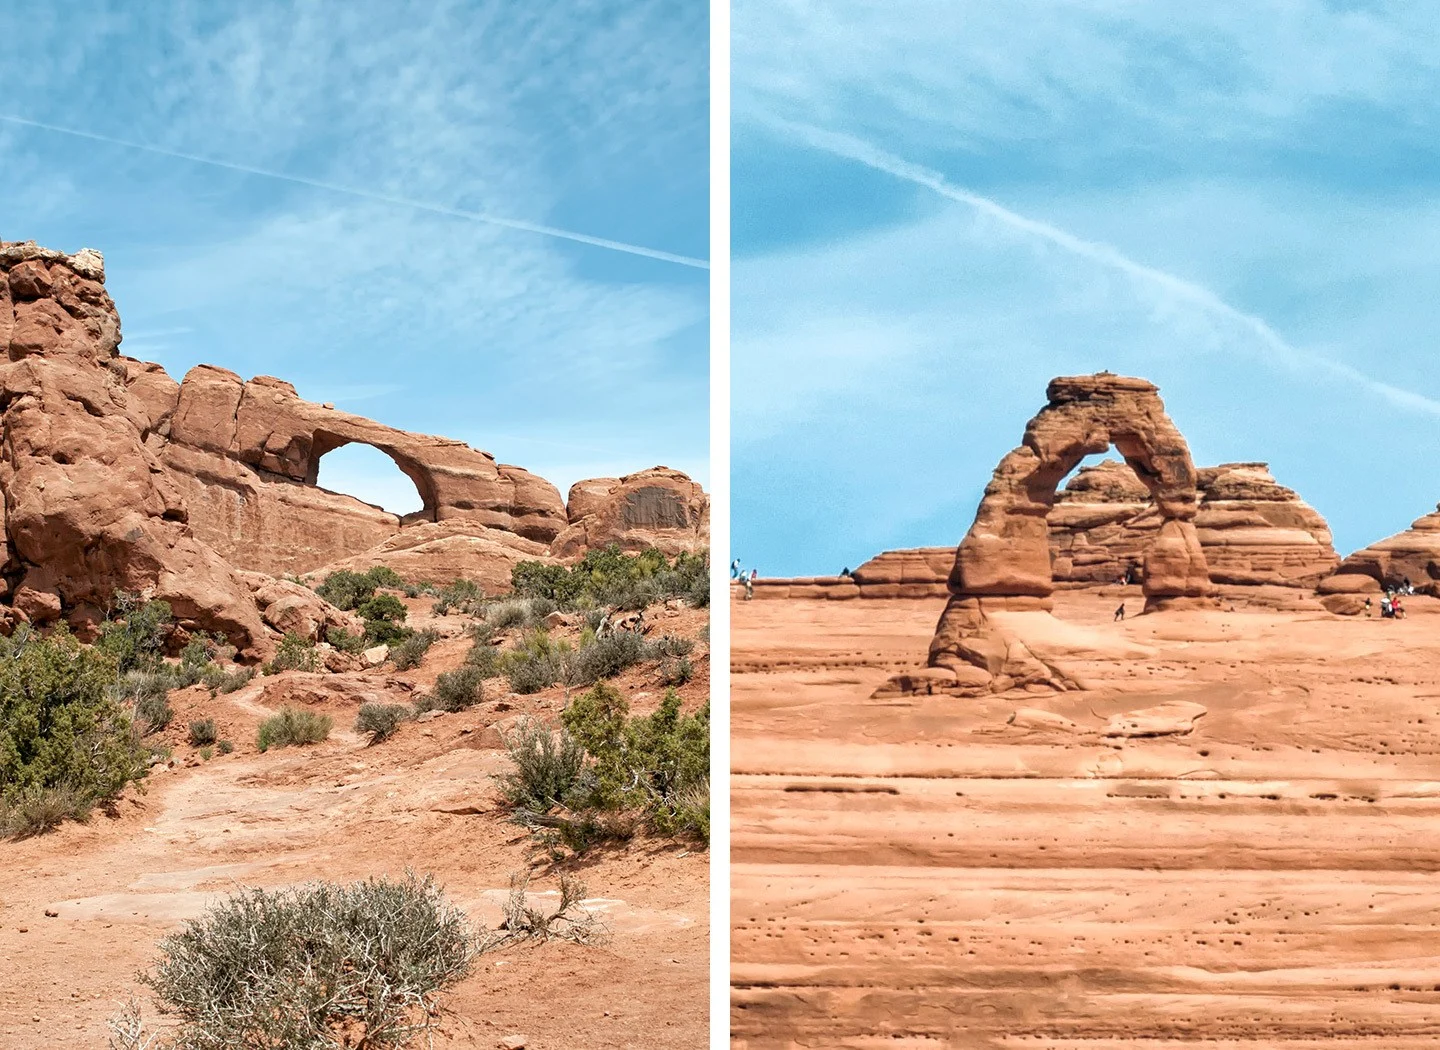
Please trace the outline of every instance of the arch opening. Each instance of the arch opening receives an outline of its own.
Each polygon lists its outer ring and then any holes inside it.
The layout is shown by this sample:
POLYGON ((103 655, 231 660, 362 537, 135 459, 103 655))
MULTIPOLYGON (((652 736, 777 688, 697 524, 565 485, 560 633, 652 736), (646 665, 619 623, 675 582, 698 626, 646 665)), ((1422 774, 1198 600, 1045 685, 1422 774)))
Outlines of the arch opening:
POLYGON ((329 491, 350 496, 394 514, 402 520, 433 513, 433 508, 428 506, 420 486, 395 458, 378 448, 364 443, 346 441, 316 454, 315 461, 315 475, 310 482, 329 491))

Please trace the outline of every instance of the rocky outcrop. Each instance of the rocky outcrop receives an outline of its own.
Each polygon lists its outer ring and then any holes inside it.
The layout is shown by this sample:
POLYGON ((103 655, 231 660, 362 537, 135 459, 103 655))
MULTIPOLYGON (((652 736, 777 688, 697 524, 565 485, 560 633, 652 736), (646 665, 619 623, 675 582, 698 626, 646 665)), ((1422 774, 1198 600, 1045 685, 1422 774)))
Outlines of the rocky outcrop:
POLYGON ((708 546, 709 500, 703 489, 682 472, 659 466, 617 479, 593 479, 576 483, 570 490, 567 508, 569 525, 552 544, 552 554, 565 559, 579 557, 586 550, 616 544, 627 551, 640 551, 652 546, 673 557, 683 551, 700 551, 708 546))
POLYGON ((464 519, 452 519, 442 522, 408 526, 369 550, 318 569, 311 575, 318 580, 339 569, 363 571, 378 565, 387 566, 411 583, 430 582, 443 585, 462 578, 477 582, 489 595, 500 594, 510 591, 512 569, 520 561, 552 562, 547 545, 464 519))
POLYGON ((1047 390, 1047 404, 1027 425, 1022 444, 1002 459, 985 491, 974 522, 958 548, 948 582, 950 598, 931 643, 928 664, 938 674, 954 675, 945 688, 964 693, 1031 685, 1065 688, 1075 685, 1060 671, 990 621, 993 612, 1048 610, 1055 583, 1052 575, 1048 519, 1059 483, 1088 455, 1105 452, 1113 445, 1147 489, 1160 520, 1144 556, 1143 584, 1148 607, 1208 597, 1214 592, 1194 522, 1201 506, 1196 473, 1185 441, 1164 410, 1156 386, 1142 379, 1101 374, 1053 379, 1047 390))
POLYGON ((171 603, 182 630, 217 631, 250 656, 262 655, 280 631, 316 636, 346 621, 302 588, 263 581, 280 573, 307 573, 331 565, 391 564, 404 575, 443 582, 465 575, 493 591, 508 590, 510 570, 521 559, 573 558, 590 546, 617 543, 631 551, 654 545, 671 554, 707 545, 709 499, 684 475, 661 467, 619 479, 580 483, 569 513, 554 485, 456 440, 410 433, 303 399, 283 380, 263 376, 248 380, 215 365, 196 366, 178 384, 158 366, 119 355, 120 320, 104 285, 103 258, 89 249, 72 256, 26 244, 0 243, 0 617, 0 632, 20 622, 50 623, 63 618, 83 632, 92 631, 118 591, 145 592, 171 603), (317 485, 322 456, 353 441, 379 448, 415 483, 423 508, 403 518, 317 485))
POLYGON ((11 618, 48 622, 66 613, 78 626, 92 625, 119 590, 148 591, 170 603, 181 623, 222 633, 240 649, 251 649, 266 634, 249 589, 219 554, 194 536, 180 491, 145 439, 153 413, 143 397, 131 397, 125 381, 127 369, 115 362, 121 323, 103 284, 103 260, 90 250, 68 257, 27 244, 0 244, 0 337, 9 335, 0 369, 0 488, 4 494, 6 547, 5 580, 17 590, 11 618))
POLYGON ((1437 510, 1414 521, 1407 530, 1377 542, 1345 558, 1332 575, 1323 580, 1318 588, 1322 595, 1379 594, 1384 586, 1401 585, 1407 580, 1422 593, 1440 596, 1440 505, 1437 510))
MULTIPOLYGON (((1220 586, 1312 588, 1338 564, 1329 528, 1323 517, 1290 489, 1276 483, 1265 463, 1232 463, 1197 470, 1197 485, 1201 499, 1194 523, 1211 582, 1220 586)), ((1080 470, 1059 494, 1047 520, 1055 580, 1058 586, 1086 586, 1116 582, 1130 568, 1140 566, 1162 520, 1146 488, 1127 464, 1111 461, 1080 470)))

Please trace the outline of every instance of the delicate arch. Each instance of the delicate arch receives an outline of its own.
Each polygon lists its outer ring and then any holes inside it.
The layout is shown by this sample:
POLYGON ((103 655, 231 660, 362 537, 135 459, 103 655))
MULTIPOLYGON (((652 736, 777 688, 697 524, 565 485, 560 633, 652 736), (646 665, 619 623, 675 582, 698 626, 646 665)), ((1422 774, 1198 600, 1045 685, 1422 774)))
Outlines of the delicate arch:
POLYGON ((1005 610, 1048 610, 1054 588, 1047 522, 1060 482, 1088 456, 1115 448, 1151 493, 1162 522, 1145 556, 1143 588, 1148 608, 1179 600, 1202 599, 1212 593, 1206 561, 1193 523, 1200 504, 1196 470, 1185 440, 1166 413, 1155 386, 1142 379, 1100 373, 1093 376, 1055 378, 1048 386, 1046 406, 1027 424, 1022 444, 1003 457, 987 486, 971 528, 958 547, 948 583, 950 598, 931 643, 928 665, 944 678, 926 679, 927 687, 960 692, 1003 690, 1018 684, 1044 684, 1059 688, 1073 687, 1075 682, 991 622, 988 615, 1005 610))

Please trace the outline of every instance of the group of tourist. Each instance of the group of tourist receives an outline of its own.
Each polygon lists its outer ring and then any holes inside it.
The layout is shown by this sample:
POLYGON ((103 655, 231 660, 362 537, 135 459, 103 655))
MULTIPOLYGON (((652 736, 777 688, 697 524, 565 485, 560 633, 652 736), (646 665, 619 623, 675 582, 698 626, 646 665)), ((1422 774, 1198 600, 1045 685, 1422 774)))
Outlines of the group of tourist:
MULTIPOLYGON (((1384 592, 1380 604, 1381 618, 1403 619, 1407 615, 1401 600, 1402 596, 1415 594, 1415 589, 1409 577, 1405 577, 1398 583, 1387 582, 1384 587, 1384 592)), ((1370 615, 1372 600, 1367 597, 1365 601, 1366 616, 1370 615)))
POLYGON ((754 581, 758 576, 758 570, 752 568, 747 574, 741 565, 740 559, 735 558, 730 565, 730 577, 732 581, 738 581, 743 585, 745 601, 751 600, 753 596, 754 581))

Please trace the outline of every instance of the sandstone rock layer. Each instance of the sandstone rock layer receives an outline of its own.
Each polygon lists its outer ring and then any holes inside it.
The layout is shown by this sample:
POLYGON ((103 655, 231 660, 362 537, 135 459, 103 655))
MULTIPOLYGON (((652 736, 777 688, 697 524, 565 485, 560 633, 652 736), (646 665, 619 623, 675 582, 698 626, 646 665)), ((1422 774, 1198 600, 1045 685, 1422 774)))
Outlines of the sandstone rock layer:
POLYGON ((682 472, 659 466, 617 479, 593 479, 575 484, 570 491, 567 507, 569 524, 553 542, 552 551, 558 558, 578 558, 586 550, 616 544, 625 550, 640 551, 652 546, 672 557, 684 551, 695 552, 708 547, 709 499, 703 489, 682 472))

